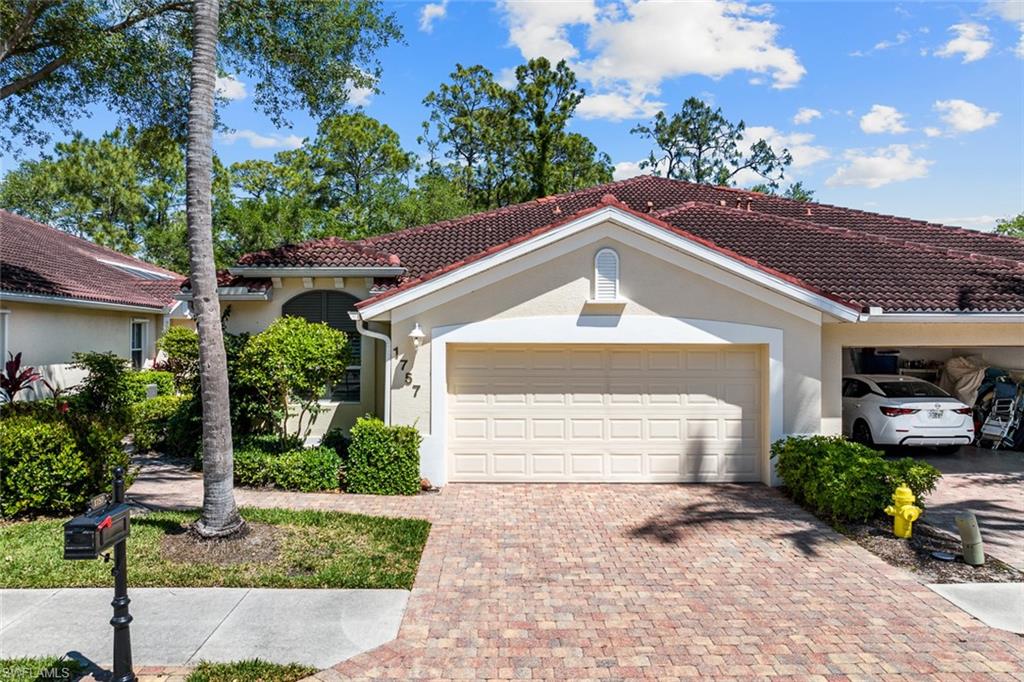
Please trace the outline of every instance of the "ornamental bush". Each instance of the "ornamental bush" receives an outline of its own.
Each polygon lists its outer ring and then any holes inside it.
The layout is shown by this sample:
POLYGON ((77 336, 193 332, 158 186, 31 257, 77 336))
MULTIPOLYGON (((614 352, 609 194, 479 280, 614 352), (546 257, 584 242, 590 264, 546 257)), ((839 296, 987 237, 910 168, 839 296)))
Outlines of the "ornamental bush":
POLYGON ((132 402, 137 403, 148 399, 147 387, 154 383, 157 387, 157 396, 167 396, 174 395, 176 391, 173 373, 168 371, 150 370, 140 370, 127 373, 125 379, 129 386, 132 402))
POLYGON ((348 492, 362 494, 405 495, 416 494, 420 489, 420 478, 419 474, 421 434, 413 426, 386 425, 379 419, 367 416, 359 419, 351 430, 345 474, 345 484, 348 492))
MULTIPOLYGON (((102 418, 105 423, 127 429, 131 422, 131 405, 138 401, 138 386, 130 377, 129 361, 110 352, 79 352, 73 354, 72 367, 86 372, 86 376, 75 389, 70 401, 72 409, 83 411, 98 418, 102 418)), ((142 397, 145 398, 144 387, 142 397)))
POLYGON ((277 416, 276 432, 283 437, 288 434, 289 401, 298 403, 299 411, 293 434, 302 438, 306 436, 319 411, 318 402, 326 392, 328 385, 341 380, 349 360, 349 353, 346 334, 323 323, 312 323, 299 317, 284 317, 276 320, 264 330, 251 338, 241 352, 237 377, 260 396, 267 408, 277 416))
POLYGON ((133 406, 133 425, 134 441, 137 451, 143 452, 155 449, 163 449, 167 441, 170 422, 181 407, 189 398, 184 396, 170 395, 161 395, 138 403, 133 406))
POLYGON ((272 486, 290 491, 311 492, 339 489, 340 459, 334 449, 322 447, 307 449, 302 448, 280 451, 263 449, 260 444, 251 444, 237 446, 234 453, 234 479, 236 484, 254 487, 272 486))
POLYGON ((25 415, 7 417, 0 421, 0 513, 5 518, 27 515, 47 514, 62 515, 80 511, 91 496, 98 492, 93 485, 90 469, 77 445, 75 436, 66 424, 54 419, 43 420, 25 415))
POLYGON ((192 329, 181 326, 171 326, 157 341, 157 347, 166 357, 162 364, 163 368, 171 373, 179 391, 189 392, 198 378, 199 362, 199 342, 197 332, 192 329))
POLYGON ((802 436, 783 439, 772 444, 772 457, 776 462, 777 470, 793 500, 806 506, 821 517, 838 522, 862 522, 882 514, 897 486, 905 482, 917 497, 917 504, 923 507, 925 497, 933 490, 942 473, 929 464, 908 458, 895 461, 887 461, 880 452, 837 436, 802 436))

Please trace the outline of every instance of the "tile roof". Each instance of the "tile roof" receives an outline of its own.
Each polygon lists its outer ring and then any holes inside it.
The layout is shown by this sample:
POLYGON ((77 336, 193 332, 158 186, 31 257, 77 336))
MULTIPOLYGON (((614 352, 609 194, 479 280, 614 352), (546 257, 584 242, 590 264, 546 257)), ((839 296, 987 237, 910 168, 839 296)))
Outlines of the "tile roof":
POLYGON ((649 176, 638 177, 354 242, 332 238, 290 247, 317 254, 316 260, 288 262, 307 265, 331 260, 324 252, 350 253, 354 246, 369 247, 375 254, 396 256, 407 272, 400 279, 375 281, 374 300, 458 266, 600 205, 607 194, 625 207, 713 245, 763 269, 784 275, 808 288, 862 307, 878 306, 889 312, 1024 311, 1024 240, 823 204, 800 202, 743 190, 700 185, 649 176))
POLYGON ((0 292, 19 293, 68 298, 94 302, 137 306, 162 309, 175 303, 174 297, 184 280, 181 275, 123 254, 7 211, 0 210, 0 292), (165 277, 165 279, 148 279, 125 268, 139 269, 165 277))
POLYGON ((284 245, 273 249, 246 254, 240 258, 238 265, 243 267, 399 267, 398 257, 357 242, 349 241, 336 237, 329 237, 297 244, 284 245))

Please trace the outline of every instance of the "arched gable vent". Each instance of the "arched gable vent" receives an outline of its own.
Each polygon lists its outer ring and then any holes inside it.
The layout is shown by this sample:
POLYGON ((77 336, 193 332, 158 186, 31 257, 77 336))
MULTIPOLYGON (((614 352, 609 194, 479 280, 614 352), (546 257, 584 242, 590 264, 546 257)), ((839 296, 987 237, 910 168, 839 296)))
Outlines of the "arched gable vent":
POLYGON ((619 256, 612 248, 605 248, 598 251, 595 257, 594 299, 598 301, 616 301, 619 297, 619 256))

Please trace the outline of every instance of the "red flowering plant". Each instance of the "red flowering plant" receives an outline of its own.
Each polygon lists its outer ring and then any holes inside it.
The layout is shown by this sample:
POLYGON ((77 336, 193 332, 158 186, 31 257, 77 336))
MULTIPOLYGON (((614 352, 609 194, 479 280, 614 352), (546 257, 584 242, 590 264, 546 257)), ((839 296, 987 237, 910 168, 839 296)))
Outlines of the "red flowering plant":
POLYGON ((21 368, 22 360, 22 352, 14 355, 8 351, 9 358, 5 364, 4 370, 0 375, 0 387, 7 402, 13 402, 17 394, 42 378, 34 367, 21 368))

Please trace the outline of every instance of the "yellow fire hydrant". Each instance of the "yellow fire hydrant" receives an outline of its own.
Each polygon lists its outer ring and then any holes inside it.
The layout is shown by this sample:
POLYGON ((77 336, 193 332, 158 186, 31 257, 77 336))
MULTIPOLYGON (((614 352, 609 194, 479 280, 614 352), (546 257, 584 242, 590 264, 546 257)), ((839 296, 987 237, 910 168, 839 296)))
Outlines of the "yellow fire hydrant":
POLYGON ((893 532, 895 536, 902 538, 910 538, 912 534, 912 525, 921 515, 922 509, 913 504, 917 498, 906 484, 901 484, 895 491, 892 497, 894 504, 886 507, 884 512, 894 518, 893 532))

